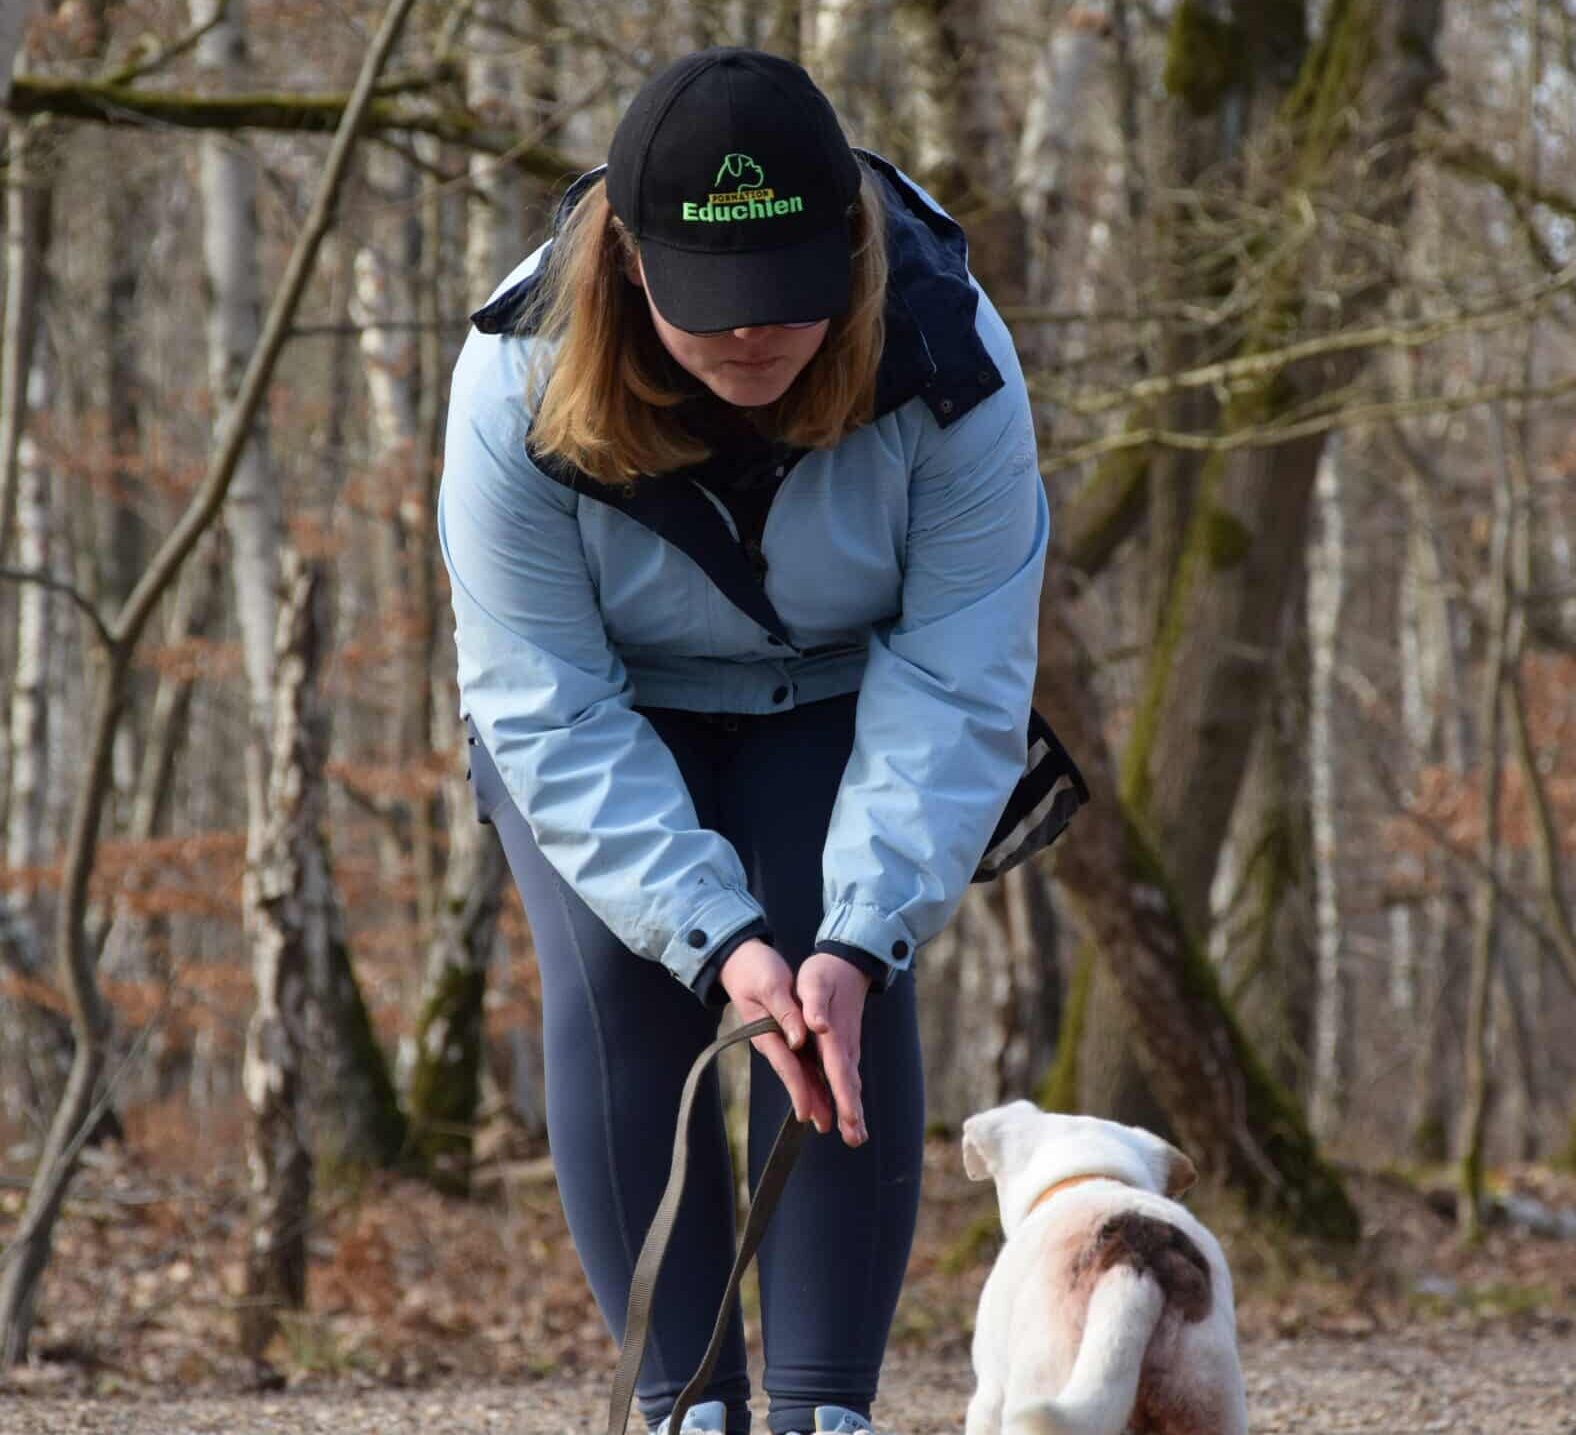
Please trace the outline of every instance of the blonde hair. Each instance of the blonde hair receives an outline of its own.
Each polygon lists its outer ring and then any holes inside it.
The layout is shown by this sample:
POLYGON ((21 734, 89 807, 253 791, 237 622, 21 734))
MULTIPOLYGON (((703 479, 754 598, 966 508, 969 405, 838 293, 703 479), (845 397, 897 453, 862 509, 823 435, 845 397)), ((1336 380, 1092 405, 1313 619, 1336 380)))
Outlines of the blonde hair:
MULTIPOLYGON (((613 213, 599 179, 565 219, 552 244, 541 284, 520 328, 540 340, 526 388, 540 393, 529 442, 534 454, 562 459, 600 482, 614 483, 670 471, 707 458, 710 448, 686 429, 674 409, 695 391, 678 387, 672 362, 656 333, 642 290, 626 275, 636 253, 633 240, 613 213), (552 365, 544 389, 539 382, 543 364, 552 365)), ((763 425, 768 435, 800 447, 830 448, 873 415, 876 376, 883 345, 887 265, 883 206, 871 174, 862 167, 860 193, 850 211, 853 274, 847 311, 833 318, 822 345, 781 397, 763 411, 763 425)))

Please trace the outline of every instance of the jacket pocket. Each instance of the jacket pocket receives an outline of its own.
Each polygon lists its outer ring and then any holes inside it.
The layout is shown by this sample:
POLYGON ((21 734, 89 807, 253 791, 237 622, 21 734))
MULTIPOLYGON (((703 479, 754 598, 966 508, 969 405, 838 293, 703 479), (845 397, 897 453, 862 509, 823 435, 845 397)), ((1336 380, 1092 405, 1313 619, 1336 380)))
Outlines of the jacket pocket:
POLYGON ((1025 770, 1012 792, 971 881, 990 881, 1054 842, 1067 827, 1076 811, 1089 800, 1089 791, 1081 773, 1044 718, 1031 708, 1028 726, 1028 751, 1025 770))
POLYGON ((468 753, 467 779, 474 799, 477 822, 490 824, 493 812, 508 796, 507 790, 469 714, 463 717, 467 733, 468 753))

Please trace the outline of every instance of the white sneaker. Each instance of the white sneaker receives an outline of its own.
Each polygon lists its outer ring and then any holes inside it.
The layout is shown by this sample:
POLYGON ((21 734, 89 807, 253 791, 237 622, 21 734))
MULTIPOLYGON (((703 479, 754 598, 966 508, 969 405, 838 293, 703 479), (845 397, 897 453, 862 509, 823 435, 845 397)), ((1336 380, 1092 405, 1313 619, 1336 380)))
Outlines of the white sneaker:
MULTIPOLYGON (((721 1435, 725 1431, 726 1407, 722 1401, 709 1401, 696 1404, 686 1412, 680 1432, 704 1432, 708 1435, 721 1435)), ((669 1435, 670 1418, 665 1417, 658 1426, 655 1435, 669 1435)))
POLYGON ((816 1435, 870 1435, 872 1427, 866 1418, 847 1408, 835 1405, 822 1405, 815 1408, 814 1415, 816 1435))

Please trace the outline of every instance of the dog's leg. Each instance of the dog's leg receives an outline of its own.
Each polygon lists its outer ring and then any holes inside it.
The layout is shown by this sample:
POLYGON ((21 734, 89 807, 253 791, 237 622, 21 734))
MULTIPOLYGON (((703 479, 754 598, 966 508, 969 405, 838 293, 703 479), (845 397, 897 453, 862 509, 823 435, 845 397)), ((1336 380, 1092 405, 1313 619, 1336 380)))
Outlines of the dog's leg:
POLYGON ((999 1435, 1005 1391, 999 1386, 981 1381, 968 1405, 966 1417, 965 1435, 999 1435))

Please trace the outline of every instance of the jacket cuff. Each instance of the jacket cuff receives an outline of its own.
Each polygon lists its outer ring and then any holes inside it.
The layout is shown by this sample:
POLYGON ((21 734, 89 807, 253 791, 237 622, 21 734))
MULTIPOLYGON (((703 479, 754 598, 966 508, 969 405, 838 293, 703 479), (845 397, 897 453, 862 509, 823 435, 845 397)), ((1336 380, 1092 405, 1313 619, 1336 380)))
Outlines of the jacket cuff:
POLYGON ((740 944, 752 938, 759 938, 771 944, 773 938, 764 918, 757 918, 724 939, 707 959, 691 985, 692 992, 705 1005, 718 1008, 725 1007, 730 999, 719 980, 722 967, 740 944))
POLYGON ((697 978, 709 959, 723 942, 751 922, 765 919, 764 911, 747 890, 729 888, 712 895, 679 924, 659 959, 674 977, 687 987, 693 988, 697 978))
POLYGON ((869 993, 878 994, 887 990, 896 976, 896 969, 873 954, 849 943, 823 938, 814 947, 814 952, 833 954, 855 966, 871 979, 869 993))
POLYGON ((828 910, 817 934, 816 947, 829 942, 857 949, 876 958, 888 969, 882 987, 888 987, 897 974, 910 968, 917 944, 912 933, 899 917, 886 914, 872 905, 843 901, 828 910))

